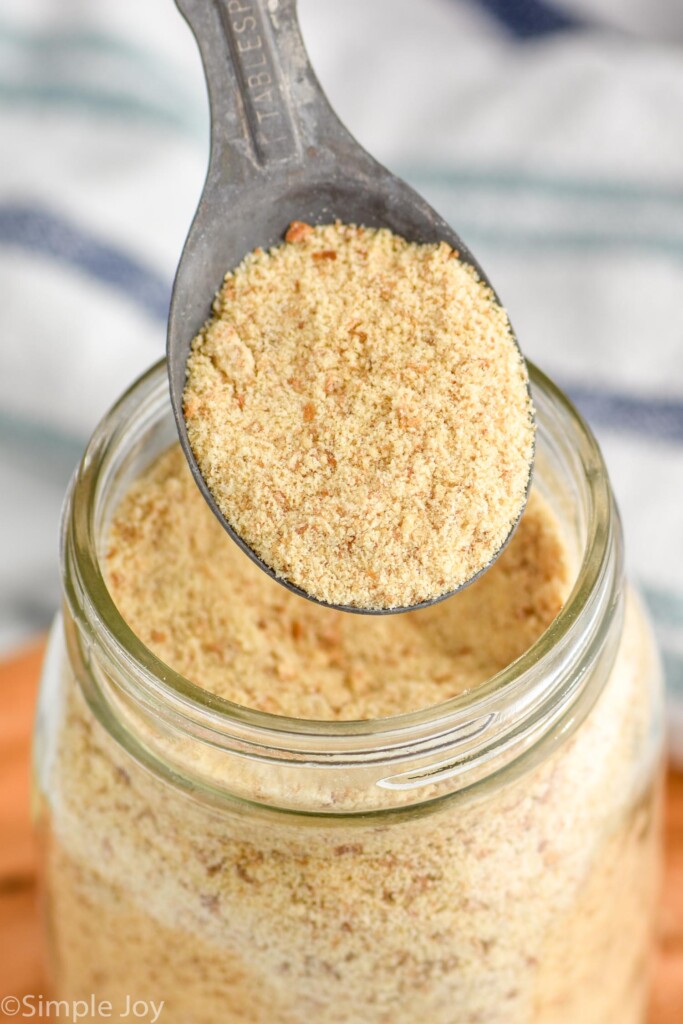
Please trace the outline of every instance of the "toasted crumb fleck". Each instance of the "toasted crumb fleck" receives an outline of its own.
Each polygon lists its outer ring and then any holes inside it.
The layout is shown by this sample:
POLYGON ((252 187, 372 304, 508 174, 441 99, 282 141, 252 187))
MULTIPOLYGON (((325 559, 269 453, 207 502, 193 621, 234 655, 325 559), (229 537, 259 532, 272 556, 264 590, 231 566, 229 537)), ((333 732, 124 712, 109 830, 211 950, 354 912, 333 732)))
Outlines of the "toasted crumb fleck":
POLYGON ((226 279, 214 303, 214 314, 192 344, 184 406, 189 438, 201 470, 221 510, 238 534, 274 572, 325 603, 375 609, 413 606, 458 588, 491 562, 507 539, 525 502, 533 451, 534 425, 525 364, 515 344, 506 314, 477 275, 449 246, 412 244, 388 231, 336 224, 315 227, 294 221, 279 248, 250 254, 226 279))
POLYGON ((288 243, 297 243, 304 240, 309 235, 312 233, 313 229, 309 224, 299 221, 293 221, 290 225, 285 235, 285 241, 288 243))

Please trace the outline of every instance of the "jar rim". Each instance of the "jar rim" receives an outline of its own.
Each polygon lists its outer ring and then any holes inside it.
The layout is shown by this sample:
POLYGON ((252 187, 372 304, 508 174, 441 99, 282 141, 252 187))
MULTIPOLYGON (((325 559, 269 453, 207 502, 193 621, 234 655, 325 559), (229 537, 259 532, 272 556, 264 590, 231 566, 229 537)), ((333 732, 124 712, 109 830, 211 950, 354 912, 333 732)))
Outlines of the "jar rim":
POLYGON ((550 403, 569 431, 585 479, 588 502, 585 546, 572 591, 554 621, 519 658, 476 688, 442 702, 398 715, 351 721, 300 719, 253 709, 219 697, 192 682, 160 660, 130 628, 116 606, 108 589, 98 555, 96 508, 104 466, 123 437, 132 413, 140 414, 141 405, 157 402, 166 382, 166 362, 162 358, 133 383, 100 422, 88 444, 65 501, 62 526, 62 559, 66 600, 75 619, 123 670, 135 676, 138 692, 148 705, 179 716, 194 726, 228 740, 235 727, 263 747, 297 750, 309 757, 318 753, 360 752, 381 743, 386 749, 453 734, 472 720, 484 722, 506 705, 532 707, 528 695, 534 690, 540 708, 544 679, 553 677, 558 694, 563 690, 559 670, 568 671, 570 653, 580 645, 584 651, 589 634, 597 644, 600 623, 596 621, 596 602, 603 608, 615 602, 606 577, 617 578, 617 571, 606 572, 617 544, 618 524, 604 462, 595 437, 572 403, 546 375, 529 362, 532 391, 550 403))

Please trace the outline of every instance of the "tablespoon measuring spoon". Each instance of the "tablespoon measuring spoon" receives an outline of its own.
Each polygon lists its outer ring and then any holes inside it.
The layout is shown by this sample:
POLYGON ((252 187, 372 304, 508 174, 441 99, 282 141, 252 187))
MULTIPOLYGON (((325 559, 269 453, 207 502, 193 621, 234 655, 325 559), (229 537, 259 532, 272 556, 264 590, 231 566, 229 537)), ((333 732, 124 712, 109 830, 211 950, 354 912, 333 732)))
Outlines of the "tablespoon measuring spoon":
MULTIPOLYGON (((191 344, 210 314, 213 298, 227 271, 235 269, 246 255, 258 247, 266 250, 281 242, 287 226, 294 220, 316 225, 338 221, 370 227, 384 227, 409 241, 423 243, 447 242, 490 288, 487 276, 457 234, 413 189, 378 163, 359 145, 334 113, 317 80, 304 47, 296 16, 296 0, 175 0, 198 42, 207 81, 211 113, 211 152, 205 186, 181 256, 173 288, 168 325, 167 354, 171 400, 180 442, 200 491, 228 534, 263 571, 300 597, 325 604, 281 576, 259 558, 223 515, 206 483, 189 442, 183 409, 186 369, 191 344)), ((348 605, 325 605, 353 613, 388 614, 421 608, 451 596, 454 590, 410 607, 365 608, 348 605)), ((490 566, 492 560, 460 587, 468 585, 490 566)), ((505 543, 511 538, 520 517, 516 518, 505 543)))

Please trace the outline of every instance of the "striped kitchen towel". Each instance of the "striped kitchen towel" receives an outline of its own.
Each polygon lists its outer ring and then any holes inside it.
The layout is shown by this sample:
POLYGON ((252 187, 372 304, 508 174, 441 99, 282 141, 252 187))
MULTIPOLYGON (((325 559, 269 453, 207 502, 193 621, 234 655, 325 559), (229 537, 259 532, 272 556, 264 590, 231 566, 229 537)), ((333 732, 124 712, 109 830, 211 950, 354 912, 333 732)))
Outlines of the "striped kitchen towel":
MULTIPOLYGON (((624 518, 631 567, 648 601, 663 649, 669 690, 672 746, 683 761, 683 52, 683 8, 663 0, 315 0, 300 0, 302 27, 320 77, 342 118, 372 153, 411 181, 456 227, 487 267, 509 308, 524 350, 573 395, 600 437, 624 518)), ((202 184, 207 156, 208 122, 204 85, 194 42, 171 0, 5 0, 0 18, 0 318, 0 470, 6 483, 0 550, 0 645, 5 649, 48 621, 58 599, 56 556, 58 512, 66 481, 90 430, 117 394, 161 352, 172 272, 202 184)))

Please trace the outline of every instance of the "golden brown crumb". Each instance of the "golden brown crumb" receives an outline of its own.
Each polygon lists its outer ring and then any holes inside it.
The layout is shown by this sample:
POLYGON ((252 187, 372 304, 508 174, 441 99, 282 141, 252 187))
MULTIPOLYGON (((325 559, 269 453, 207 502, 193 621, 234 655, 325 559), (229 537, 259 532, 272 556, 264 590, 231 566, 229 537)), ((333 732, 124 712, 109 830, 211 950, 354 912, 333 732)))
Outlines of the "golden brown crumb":
POLYGON ((113 598, 134 632, 166 663, 205 689, 241 704, 283 715, 319 719, 368 719, 402 713, 440 702, 482 683, 521 655, 539 636, 558 613, 570 587, 568 559, 554 515, 541 497, 533 492, 513 541, 493 567, 469 588, 445 603, 399 616, 358 617, 307 602, 281 588, 252 563, 227 536, 198 492, 178 445, 171 448, 133 485, 114 515, 106 570, 113 598))
POLYGON ((312 596, 328 603, 378 609, 411 606, 458 588, 491 561, 507 538, 524 504, 533 449, 534 427, 525 365, 513 340, 507 316, 489 290, 447 244, 417 245, 388 232, 339 224, 314 227, 294 221, 279 248, 251 253, 226 280, 214 303, 214 314, 193 342, 184 401, 188 435, 202 473, 227 521, 268 566, 312 596))
POLYGON ((285 235, 285 241, 288 243, 296 243, 301 241, 309 235, 313 230, 310 225, 300 221, 293 221, 290 225, 285 235))

